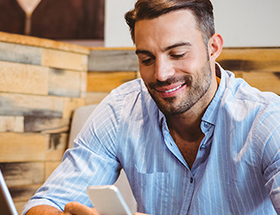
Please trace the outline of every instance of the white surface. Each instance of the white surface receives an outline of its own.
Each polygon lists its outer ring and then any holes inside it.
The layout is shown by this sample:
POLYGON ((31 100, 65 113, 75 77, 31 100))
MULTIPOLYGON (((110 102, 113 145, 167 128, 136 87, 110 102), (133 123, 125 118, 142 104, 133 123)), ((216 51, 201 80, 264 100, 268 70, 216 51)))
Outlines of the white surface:
MULTIPOLYGON (((218 32, 224 37, 224 47, 271 47, 280 46, 280 29, 279 25, 280 21, 280 15, 279 11, 280 7, 280 0, 212 0, 214 7, 216 30, 218 32)), ((105 0, 105 47, 116 47, 133 46, 128 27, 125 22, 124 15, 128 10, 132 9, 136 0, 105 0)))
POLYGON ((112 185, 104 185, 102 186, 91 186, 87 188, 87 193, 90 199, 98 213, 104 215, 132 215, 121 194, 116 186, 112 185))

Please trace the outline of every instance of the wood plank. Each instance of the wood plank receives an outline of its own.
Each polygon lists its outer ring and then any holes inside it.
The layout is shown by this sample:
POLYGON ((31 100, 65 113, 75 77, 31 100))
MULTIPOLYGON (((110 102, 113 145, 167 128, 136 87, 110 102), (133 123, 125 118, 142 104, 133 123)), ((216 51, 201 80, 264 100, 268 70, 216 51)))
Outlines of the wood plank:
POLYGON ((56 118, 62 117, 63 111, 63 104, 64 98, 55 97, 49 96, 36 96, 32 95, 16 94, 0 93, 0 115, 13 116, 36 116, 40 117, 44 116, 49 117, 58 117, 56 118))
POLYGON ((3 61, 14 62, 28 64, 37 65, 41 65, 42 48, 34 47, 11 43, 0 42, 0 60, 3 61))
POLYGON ((48 94, 51 95, 57 96, 72 97, 80 97, 81 91, 81 72, 63 70, 59 69, 50 69, 48 87, 48 94))
POLYGON ((60 133, 56 134, 50 134, 49 141, 48 143, 45 157, 46 161, 61 161, 65 151, 67 149, 68 145, 68 134, 60 133))
POLYGON ((38 134, 30 134, 8 133, 0 133, 0 162, 18 162, 39 161, 43 161, 45 160, 45 156, 47 136, 46 135, 38 134))
POLYGON ((0 32, 0 41, 25 45, 32 46, 48 48, 61 50, 71 52, 79 53, 88 55, 89 53, 89 48, 87 47, 82 46, 74 44, 67 43, 55 41, 53 40, 45 39, 29 36, 13 34, 2 32, 0 32))
POLYGON ((25 204, 26 204, 28 200, 23 200, 25 201, 14 201, 15 206, 18 213, 19 214, 21 214, 25 204))
POLYGON ((15 63, 0 61, 0 91, 4 92, 21 93, 31 94, 44 95, 48 95, 48 68, 39 66, 30 65, 15 63))
POLYGON ((0 116, 0 132, 24 132, 24 117, 18 116, 0 116))
POLYGON ((0 163, 0 168, 2 172, 7 185, 8 186, 31 185, 34 184, 39 184, 44 183, 45 179, 45 173, 44 168, 45 170, 45 164, 42 162, 20 162, 18 163, 0 163))
POLYGON ((88 74, 87 91, 90 92, 109 92, 113 89, 128 81, 130 81, 136 78, 137 76, 137 72, 112 72, 108 73, 100 72, 89 72, 88 74))
POLYGON ((50 133, 56 133, 69 132, 70 121, 69 117, 68 119, 57 118, 41 117, 31 116, 27 116, 25 117, 24 118, 24 132, 31 132, 50 133))
POLYGON ((280 95, 280 72, 270 73, 272 72, 243 72, 242 74, 242 78, 247 81, 250 85, 257 88, 262 91, 270 91, 280 95))
POLYGON ((270 72, 280 72, 280 48, 224 48, 221 54, 217 60, 223 68, 233 71, 247 71, 270 72))
POLYGON ((72 118, 73 113, 77 108, 85 105, 85 99, 83 98, 64 98, 63 114, 63 118, 67 118, 66 119, 72 118))
POLYGON ((67 52, 63 51, 48 49, 43 49, 42 56, 42 66, 46 66, 54 68, 70 70, 87 71, 87 63, 88 57, 89 56, 80 54, 67 52))
POLYGON ((86 98, 87 88, 87 77, 88 73, 86 72, 82 72, 80 73, 81 75, 81 90, 80 88, 81 92, 80 97, 82 98, 86 98))
POLYGON ((18 186, 14 186, 8 187, 12 197, 15 202, 24 201, 28 201, 35 193, 41 185, 42 184, 36 184, 32 185, 28 185, 18 186))
POLYGON ((129 50, 108 49, 97 49, 95 50, 91 50, 89 56, 88 70, 91 71, 137 71, 139 70, 138 63, 138 59, 135 53, 135 50, 127 49, 129 50))
POLYGON ((110 93, 106 92, 87 92, 86 97, 86 105, 97 104, 98 104, 110 93))
POLYGON ((46 161, 45 176, 45 180, 50 176, 55 169, 59 166, 61 162, 59 161, 48 161, 47 163, 46 161))

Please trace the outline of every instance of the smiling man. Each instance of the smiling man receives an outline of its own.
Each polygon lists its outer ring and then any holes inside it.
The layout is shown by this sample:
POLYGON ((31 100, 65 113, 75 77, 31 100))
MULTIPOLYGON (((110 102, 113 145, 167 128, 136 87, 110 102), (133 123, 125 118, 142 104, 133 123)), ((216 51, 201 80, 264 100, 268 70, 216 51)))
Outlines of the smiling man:
POLYGON ((126 20, 130 28, 139 61, 141 78, 125 84, 114 90, 99 106, 91 116, 75 140, 75 148, 67 151, 61 164, 26 205, 24 211, 28 214, 96 214, 86 194, 86 189, 89 185, 114 184, 121 169, 125 170, 138 206, 138 211, 142 213, 163 215, 178 214, 206 215, 229 214, 280 214, 280 98, 272 93, 264 93, 248 85, 244 80, 235 78, 233 73, 225 70, 215 62, 222 50, 223 40, 220 34, 215 34, 212 3, 208 0, 137 0, 134 9, 126 14, 126 20))

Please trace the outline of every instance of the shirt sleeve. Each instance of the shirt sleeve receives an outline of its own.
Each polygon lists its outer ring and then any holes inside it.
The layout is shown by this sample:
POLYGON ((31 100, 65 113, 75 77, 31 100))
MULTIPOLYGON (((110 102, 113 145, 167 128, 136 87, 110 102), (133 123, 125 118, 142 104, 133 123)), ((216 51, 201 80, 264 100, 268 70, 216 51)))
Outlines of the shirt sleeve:
POLYGON ((69 202, 74 201, 79 202, 85 205, 92 207, 92 205, 86 193, 87 186, 94 185, 113 184, 116 180, 118 178, 121 167, 116 155, 116 139, 122 106, 121 100, 115 92, 112 92, 108 97, 104 99, 91 115, 85 124, 75 140, 73 149, 69 149, 65 152, 62 163, 58 167, 25 206, 22 214, 24 214, 31 208, 37 205, 49 205, 57 208, 63 210, 65 205, 69 202))
POLYGON ((278 214, 280 214, 280 109, 279 111, 280 103, 275 104, 268 108, 260 121, 260 125, 256 135, 260 138, 258 139, 263 142, 263 148, 261 161, 262 163, 262 169, 265 182, 265 186, 267 190, 273 205, 278 214))

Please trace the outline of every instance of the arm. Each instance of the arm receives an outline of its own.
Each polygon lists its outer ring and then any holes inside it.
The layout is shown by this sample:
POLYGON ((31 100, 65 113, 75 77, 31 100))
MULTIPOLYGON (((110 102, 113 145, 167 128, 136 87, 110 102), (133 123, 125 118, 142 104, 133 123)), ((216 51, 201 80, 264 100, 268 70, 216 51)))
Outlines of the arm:
MULTIPOLYGON (((85 215, 98 215, 97 211, 93 208, 90 208, 79 203, 75 202, 71 202, 67 204, 66 205, 63 213, 62 211, 61 211, 53 207, 45 205, 36 206, 29 210, 27 214, 25 215, 46 215, 44 214, 51 215, 59 215, 57 214, 66 215, 80 215, 78 214, 85 215)), ((133 215, 144 215, 146 214, 140 213, 136 213, 133 215)))
POLYGON ((36 206, 32 208, 28 211, 26 215, 46 215, 44 214, 53 215, 59 215, 57 214, 65 215, 98 215, 98 214, 94 208, 90 208, 81 204, 77 202, 71 202, 67 204, 66 204, 63 212, 51 206, 46 205, 42 205, 36 206))

